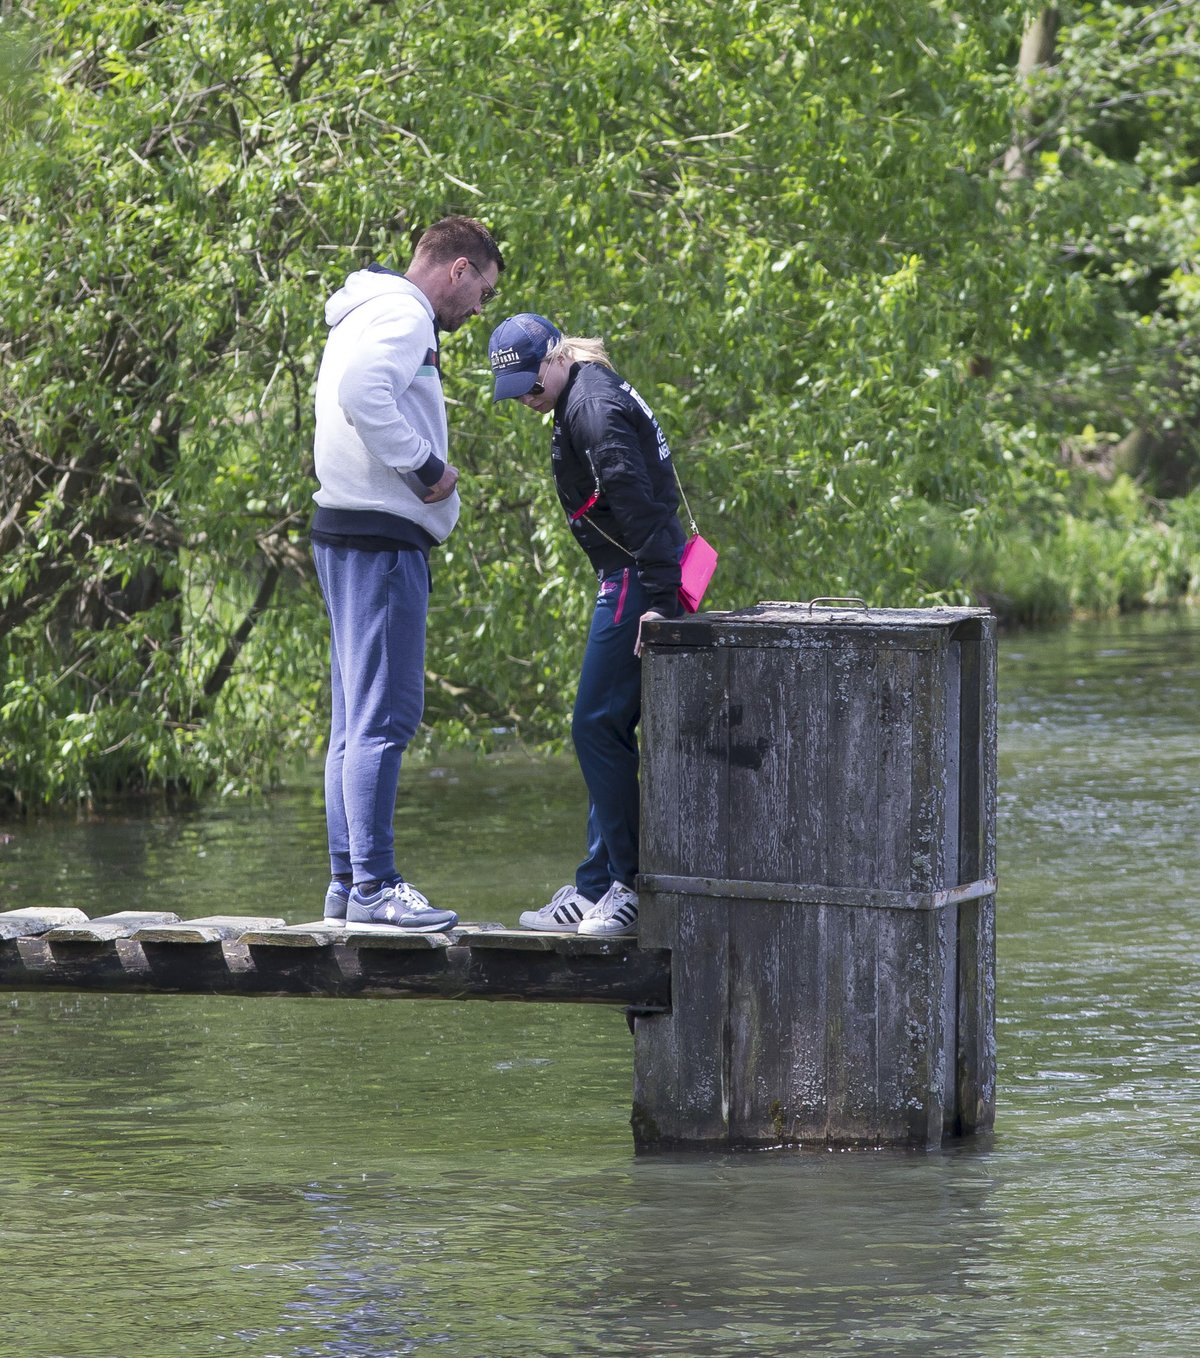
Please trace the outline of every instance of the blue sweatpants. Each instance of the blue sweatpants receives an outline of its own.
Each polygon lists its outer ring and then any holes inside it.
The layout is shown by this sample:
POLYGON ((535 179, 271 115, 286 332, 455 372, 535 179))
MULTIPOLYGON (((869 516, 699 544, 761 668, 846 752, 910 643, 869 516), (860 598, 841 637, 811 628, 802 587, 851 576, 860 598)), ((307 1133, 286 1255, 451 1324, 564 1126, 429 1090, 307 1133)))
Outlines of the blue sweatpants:
POLYGON ((587 855, 576 871, 576 887, 586 898, 596 902, 616 880, 634 889, 639 859, 639 757, 636 730, 641 710, 641 661, 634 653, 640 618, 649 605, 635 568, 629 567, 601 579, 588 636, 573 714, 572 737, 588 794, 587 855))
POLYGON ((426 622, 429 592, 429 569, 419 550, 367 551, 313 541, 314 559, 331 626, 330 658, 332 705, 330 738, 325 768, 326 814, 331 871, 334 875, 351 873, 355 882, 387 879, 396 876, 393 822, 402 755, 417 729, 423 712, 426 622))

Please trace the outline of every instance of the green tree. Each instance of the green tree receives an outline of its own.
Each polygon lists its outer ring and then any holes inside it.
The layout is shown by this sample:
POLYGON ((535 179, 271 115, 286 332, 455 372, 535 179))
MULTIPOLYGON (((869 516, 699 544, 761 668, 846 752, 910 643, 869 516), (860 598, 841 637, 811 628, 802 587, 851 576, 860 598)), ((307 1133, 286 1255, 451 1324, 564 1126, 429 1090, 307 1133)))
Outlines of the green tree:
MULTIPOLYGON (((469 211, 495 227, 510 263, 497 307, 544 311, 577 333, 599 333, 661 417, 699 523, 723 551, 712 606, 850 592, 893 605, 1004 596, 1005 544, 1033 530, 1052 537, 1068 512, 1112 521, 1114 504, 1077 495, 1061 455, 1091 426, 1116 431, 1115 413, 1174 411, 1190 279, 1172 206, 1192 198, 1189 162, 1156 118, 1167 61, 1137 62, 1122 5, 1084 5, 1063 14, 1054 64, 1030 77, 1016 65, 1028 9, 991 3, 709 4, 584 1, 519 10, 481 0, 333 0, 317 9, 288 0, 29 0, 40 60, 0 191, 3 333, 0 553, 0 786, 29 803, 143 785, 256 786, 321 737, 325 626, 308 568, 310 402, 326 295, 369 257, 402 263, 413 231, 448 211, 469 211), (1099 145, 1109 106, 1146 113, 1139 174, 1099 145), (1116 220, 1138 247, 1132 273, 1112 253, 1116 220), (1004 169, 1015 140, 1027 176, 1004 169), (1081 246, 1105 240, 1103 263, 1081 246)), ((453 455, 463 472, 464 521, 436 562, 427 719, 447 737, 485 738, 496 728, 561 735, 590 592, 585 568, 558 515, 546 469, 547 433, 525 414, 491 408, 483 345, 495 314, 446 343, 453 455)), ((1197 68, 1184 14, 1166 5, 1152 22, 1182 81, 1197 68)), ((1140 543, 1152 527, 1136 492, 1117 516, 1140 543)), ((1140 590, 1159 589, 1167 567, 1150 552, 1140 590)))
POLYGON ((965 572, 1003 610, 1032 617, 1160 602, 1200 591, 1200 444, 1200 386, 1196 345, 1197 167, 1200 162, 1200 123, 1191 91, 1200 72, 1200 39, 1190 5, 1102 1, 1032 11, 1019 64, 1013 143, 1006 159, 1006 210, 1042 263, 1013 301, 1013 343, 996 360, 990 414, 1024 443, 1035 443, 1060 465, 1061 494, 1046 497, 1043 513, 1030 514, 1020 500, 1009 506, 992 541, 965 572))
POLYGON ((1028 35, 1039 47, 1036 66, 1023 71, 1028 83, 1027 122, 1020 160, 1024 180, 1014 206, 1028 216, 1031 235, 1052 245, 1089 309, 1089 324, 1077 326, 1051 351, 1035 343, 1023 347, 1025 386, 1032 403, 1074 411, 1078 424, 1068 432, 1075 455, 1139 475, 1156 494, 1179 495, 1200 485, 1200 372, 1195 337, 1199 293, 1194 264, 1200 250, 1200 118, 1192 92, 1200 70, 1200 37, 1190 5, 1152 5, 1103 0, 1039 14, 1028 35))

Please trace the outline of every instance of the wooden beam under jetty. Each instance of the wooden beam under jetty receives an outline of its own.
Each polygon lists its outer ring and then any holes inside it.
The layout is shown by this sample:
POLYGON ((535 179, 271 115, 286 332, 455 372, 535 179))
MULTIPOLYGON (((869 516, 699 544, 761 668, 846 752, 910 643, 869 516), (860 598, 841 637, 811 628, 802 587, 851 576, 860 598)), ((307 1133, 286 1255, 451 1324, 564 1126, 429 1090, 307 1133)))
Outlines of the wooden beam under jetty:
POLYGON ((389 925, 345 925, 325 922, 288 926, 280 918, 216 916, 185 920, 173 913, 125 911, 89 920, 82 911, 58 908, 0 912, 0 989, 334 997, 339 998, 414 998, 581 1002, 621 1006, 646 1015, 670 1011, 670 953, 642 950, 632 938, 594 938, 510 930, 496 924, 466 924, 440 934, 407 934, 389 925))

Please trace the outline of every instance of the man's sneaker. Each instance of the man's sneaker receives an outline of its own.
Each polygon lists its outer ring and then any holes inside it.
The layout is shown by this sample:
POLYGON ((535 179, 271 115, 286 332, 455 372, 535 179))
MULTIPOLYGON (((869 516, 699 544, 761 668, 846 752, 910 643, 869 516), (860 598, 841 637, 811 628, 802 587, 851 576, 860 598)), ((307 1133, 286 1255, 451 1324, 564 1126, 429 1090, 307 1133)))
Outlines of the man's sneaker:
POLYGON ((332 879, 325 895, 323 914, 324 919, 342 921, 346 918, 350 887, 336 879, 332 879))
POLYGON ((532 910, 523 912, 519 918, 520 926, 527 929, 545 932, 576 932, 580 921, 586 913, 594 908, 593 902, 579 893, 574 886, 568 884, 555 892, 550 902, 536 911, 532 910))
POLYGON ((638 932, 638 894, 619 882, 614 882, 602 898, 584 915, 577 928, 577 934, 591 936, 633 936, 638 932))
POLYGON ((458 922, 456 912, 434 909, 422 894, 401 878, 394 881, 382 883, 376 891, 364 894, 357 885, 350 892, 347 907, 347 923, 363 924, 367 923, 392 925, 410 932, 435 932, 451 928, 458 922))

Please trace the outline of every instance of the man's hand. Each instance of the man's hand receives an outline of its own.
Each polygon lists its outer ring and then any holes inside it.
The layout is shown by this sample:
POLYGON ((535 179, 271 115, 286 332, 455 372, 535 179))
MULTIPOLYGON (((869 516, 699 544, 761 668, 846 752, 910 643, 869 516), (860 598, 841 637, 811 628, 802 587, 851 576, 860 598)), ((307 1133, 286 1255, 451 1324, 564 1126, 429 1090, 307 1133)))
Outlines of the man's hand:
POLYGON ((634 648, 634 655, 640 657, 643 647, 642 638, 642 624, 649 620, 657 619, 661 619, 665 616, 656 610, 647 610, 640 616, 639 623, 638 633, 634 648))
POLYGON ((438 482, 430 488, 423 498, 423 502, 427 504, 433 504, 446 499, 454 492, 459 478, 459 474, 456 468, 447 463, 444 473, 438 482))

